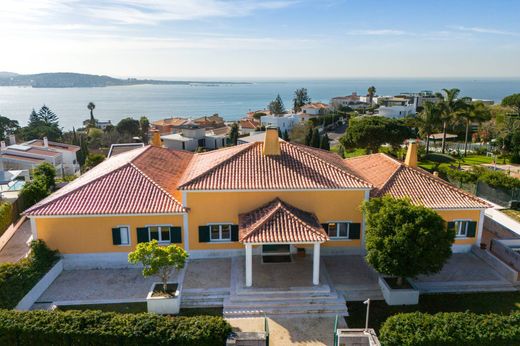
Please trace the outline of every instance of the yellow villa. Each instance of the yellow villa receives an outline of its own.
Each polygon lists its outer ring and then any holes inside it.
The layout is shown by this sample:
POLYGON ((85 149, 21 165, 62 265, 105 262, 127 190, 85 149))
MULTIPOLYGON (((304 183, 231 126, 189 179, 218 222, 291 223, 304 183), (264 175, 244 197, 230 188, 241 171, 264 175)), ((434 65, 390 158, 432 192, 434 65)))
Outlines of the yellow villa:
POLYGON ((313 284, 319 285, 320 256, 340 254, 362 254, 364 250, 364 219, 360 206, 365 199, 386 194, 410 198, 413 203, 421 204, 436 210, 457 233, 453 252, 466 252, 480 241, 486 203, 417 167, 416 145, 411 143, 404 163, 383 154, 374 154, 344 160, 334 153, 279 140, 277 129, 267 129, 264 142, 249 143, 204 153, 193 153, 162 148, 156 136, 152 145, 126 152, 110 158, 26 211, 31 223, 33 238, 44 240, 49 246, 60 251, 67 266, 127 266, 127 255, 138 243, 155 239, 164 244, 175 243, 185 248, 193 258, 245 256, 245 285, 252 286, 252 255, 261 255, 267 261, 274 256, 288 256, 302 248, 313 257, 313 284))

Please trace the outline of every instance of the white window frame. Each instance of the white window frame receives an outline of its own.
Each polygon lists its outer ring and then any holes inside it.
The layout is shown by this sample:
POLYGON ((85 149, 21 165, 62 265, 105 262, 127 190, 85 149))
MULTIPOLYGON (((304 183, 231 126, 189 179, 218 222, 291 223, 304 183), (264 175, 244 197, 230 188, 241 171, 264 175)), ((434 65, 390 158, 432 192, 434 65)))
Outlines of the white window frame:
POLYGON ((326 222, 328 226, 327 227, 327 234, 331 240, 349 240, 350 234, 350 226, 352 223, 352 221, 339 220, 341 221, 330 221, 326 222), (339 236, 339 231, 338 224, 347 224, 347 235, 345 236, 339 236), (329 233, 329 224, 330 224, 335 222, 336 226, 336 236, 331 236, 329 233))
POLYGON ((227 223, 211 223, 207 224, 209 231, 209 238, 210 242, 219 243, 231 242, 231 236, 232 231, 231 226, 232 228, 233 223, 229 223, 225 222, 227 223), (213 239, 212 236, 211 227, 213 226, 219 226, 219 239, 213 239), (222 226, 229 226, 229 238, 223 239, 222 236, 222 226))
POLYGON ((118 228, 120 231, 120 238, 122 241, 121 232, 121 228, 126 228, 127 232, 127 235, 128 243, 124 244, 123 243, 116 245, 119 246, 130 246, 131 244, 130 227, 130 225, 117 225, 116 228, 118 228))
POLYGON ((162 227, 168 227, 168 232, 171 232, 169 228, 173 226, 170 224, 153 224, 144 226, 148 228, 148 238, 150 241, 152 240, 151 235, 151 227, 158 227, 158 238, 159 236, 158 243, 161 244, 170 244, 171 242, 171 234, 169 233, 170 235, 170 239, 166 241, 162 240, 162 227))
POLYGON ((474 221, 470 219, 457 219, 451 221, 455 223, 456 238, 458 239, 467 238, 467 234, 468 230, 469 222, 474 221), (459 233, 460 229, 457 223, 462 223, 464 222, 465 224, 465 230, 464 234, 461 234, 459 233))

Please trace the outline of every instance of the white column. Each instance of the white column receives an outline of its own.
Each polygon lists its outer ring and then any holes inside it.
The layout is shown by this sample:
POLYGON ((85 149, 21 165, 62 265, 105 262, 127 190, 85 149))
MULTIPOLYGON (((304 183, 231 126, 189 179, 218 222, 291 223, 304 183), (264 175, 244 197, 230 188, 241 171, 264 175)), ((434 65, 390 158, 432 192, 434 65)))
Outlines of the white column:
POLYGON ((320 243, 314 243, 313 258, 313 284, 315 285, 319 285, 319 278, 320 258, 320 243))
POLYGON ((250 244, 246 244, 245 247, 245 259, 246 269, 245 267, 246 275, 246 287, 251 287, 252 285, 252 245, 250 244))
POLYGON ((477 238, 477 242, 475 245, 478 247, 480 247, 480 245, 482 238, 483 227, 485 214, 485 209, 481 209, 480 214, 480 216, 478 224, 477 238))
POLYGON ((31 232, 32 234, 32 239, 33 241, 38 239, 37 232, 36 222, 34 218, 32 216, 30 219, 31 232))

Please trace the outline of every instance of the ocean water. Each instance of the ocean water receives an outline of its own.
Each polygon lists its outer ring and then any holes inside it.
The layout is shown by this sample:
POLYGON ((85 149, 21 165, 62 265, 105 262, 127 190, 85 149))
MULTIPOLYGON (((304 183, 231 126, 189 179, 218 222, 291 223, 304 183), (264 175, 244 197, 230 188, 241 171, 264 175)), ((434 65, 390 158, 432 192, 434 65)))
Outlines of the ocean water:
POLYGON ((391 95, 403 92, 417 92, 423 90, 439 91, 443 88, 459 87, 462 96, 470 96, 474 98, 489 99, 499 102, 504 97, 513 93, 520 93, 520 80, 514 79, 401 79, 347 79, 343 80, 300 80, 278 81, 249 81, 253 84, 227 84, 214 86, 192 85, 147 85, 93 88, 58 88, 0 87, 0 115, 19 121, 21 125, 25 125, 32 109, 38 109, 45 103, 60 117, 60 125, 66 130, 81 126, 83 120, 90 116, 86 105, 91 101, 96 104, 95 117, 102 120, 110 120, 114 123, 125 117, 134 117, 147 116, 152 120, 175 116, 194 117, 218 113, 227 120, 235 120, 244 116, 246 112, 263 108, 280 93, 287 108, 290 108, 294 89, 306 87, 312 100, 327 102, 334 96, 347 95, 354 91, 364 95, 369 85, 375 85, 378 95, 391 95))

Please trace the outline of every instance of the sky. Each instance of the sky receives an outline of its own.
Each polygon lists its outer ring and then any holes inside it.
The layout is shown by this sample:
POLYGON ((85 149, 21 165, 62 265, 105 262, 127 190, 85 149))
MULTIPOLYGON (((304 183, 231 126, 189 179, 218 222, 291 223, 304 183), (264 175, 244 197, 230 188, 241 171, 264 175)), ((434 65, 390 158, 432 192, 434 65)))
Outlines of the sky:
POLYGON ((281 79, 375 78, 433 78, 520 77, 520 1, 516 0, 374 0, 370 1, 342 0, 40 0, 2 0, 0 11, 0 70, 21 73, 60 72, 75 72, 127 77, 230 79, 272 78, 281 79))

